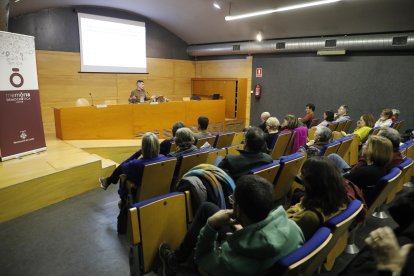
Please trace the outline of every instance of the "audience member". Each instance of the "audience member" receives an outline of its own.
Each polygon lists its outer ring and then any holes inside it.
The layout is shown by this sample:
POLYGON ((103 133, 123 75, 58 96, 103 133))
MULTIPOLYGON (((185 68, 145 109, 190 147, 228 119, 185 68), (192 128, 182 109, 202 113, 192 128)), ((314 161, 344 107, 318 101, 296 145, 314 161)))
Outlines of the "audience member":
POLYGON ((261 119, 262 123, 258 126, 263 132, 267 133, 266 123, 267 119, 271 116, 269 112, 263 112, 261 115, 261 119))
POLYGON ((281 131, 285 132, 292 131, 300 126, 301 124, 295 115, 289 114, 287 114, 284 118, 284 120, 281 126, 281 131))
POLYGON ((324 120, 320 123, 317 125, 320 126, 328 127, 328 125, 334 121, 334 112, 332 111, 325 111, 323 116, 324 118, 324 120))
POLYGON ((386 175, 386 168, 387 164, 391 161, 393 149, 392 144, 387 138, 376 135, 371 135, 366 143, 362 148, 362 154, 366 156, 367 166, 360 167, 352 171, 348 174, 344 175, 344 177, 360 187, 364 194, 368 206, 372 203, 373 195, 369 194, 375 187, 380 178, 386 175))
POLYGON ((170 154, 171 145, 174 141, 174 138, 176 134, 177 130, 185 126, 182 122, 178 122, 174 124, 172 128, 172 138, 170 139, 166 139, 160 143, 160 154, 167 155, 169 152, 170 154))
POLYGON ((391 109, 385 109, 381 111, 380 117, 376 123, 375 123, 374 127, 390 127, 392 124, 392 117, 393 113, 391 109))
POLYGON ((208 118, 204 116, 200 116, 198 119, 198 130, 199 132, 195 134, 196 138, 197 138, 208 136, 212 134, 207 130, 209 124, 209 120, 208 118))
POLYGON ((275 138, 278 135, 280 124, 279 120, 275 117, 271 117, 267 119, 266 124, 266 128, 268 133, 265 134, 265 138, 267 146, 267 147, 270 151, 273 147, 275 138))
POLYGON ((323 147, 331 142, 332 136, 332 132, 329 128, 322 126, 318 126, 315 133, 315 138, 304 145, 300 147, 298 151, 302 152, 307 154, 307 158, 309 158, 315 156, 319 156, 323 147))
MULTIPOLYGON (((160 150, 160 145, 157 136, 152 133, 148 132, 144 134, 142 141, 142 149, 136 152, 130 157, 119 165, 113 172, 110 177, 106 177, 98 178, 102 189, 106 190, 110 184, 117 184, 119 180, 119 176, 122 174, 127 174, 127 179, 133 181, 136 185, 140 184, 142 173, 139 169, 141 165, 145 162, 151 161, 155 161, 164 157, 165 155, 159 154, 160 150)), ((120 187, 118 192, 121 198, 122 199, 126 197, 127 193, 124 187, 120 187)))
POLYGON ((304 162, 301 171, 301 175, 304 186, 304 195, 301 201, 295 205, 291 206, 287 211, 289 218, 295 221, 302 230, 307 241, 325 221, 345 209, 348 201, 342 177, 335 165, 332 161, 325 157, 312 157, 304 162))
MULTIPOLYGON (((357 126, 353 133, 353 134, 357 135, 358 141, 359 139, 359 144, 363 144, 362 143, 367 137, 369 133, 374 126, 375 119, 374 118, 372 114, 363 114, 357 122, 357 126)), ((346 136, 346 133, 343 131, 341 131, 342 136, 346 136)))
POLYGON ((195 139, 193 133, 190 129, 186 127, 183 127, 178 129, 174 138, 174 141, 177 146, 177 151, 168 154, 167 156, 172 157, 178 157, 186 153, 188 153, 194 151, 198 149, 194 144, 195 139))
POLYGON ((349 108, 347 105, 341 105, 338 109, 338 113, 335 114, 335 118, 334 122, 337 123, 344 121, 350 120, 351 119, 349 115, 348 116, 349 108))
POLYGON ((281 206, 273 210, 272 185, 265 179, 255 175, 245 175, 238 180, 234 193, 230 198, 233 202, 233 209, 221 210, 212 203, 204 203, 197 213, 183 241, 176 251, 172 251, 167 244, 161 244, 159 254, 163 263, 164 273, 177 271, 180 263, 185 262, 189 257, 195 245, 195 261, 200 270, 212 275, 262 275, 280 258, 288 254, 303 244, 304 238, 300 228, 292 221, 288 219, 285 211, 281 206), (235 228, 239 230, 226 238, 226 233, 233 231, 232 226, 237 223, 242 225, 235 228), (216 247, 216 242, 222 242, 220 247, 216 247))
POLYGON ((131 103, 137 103, 147 101, 151 98, 149 94, 145 91, 144 86, 144 82, 143 80, 139 80, 136 82, 137 88, 133 90, 132 90, 128 100, 130 104, 131 103))
POLYGON ((263 152, 266 148, 264 133, 260 128, 256 127, 252 127, 247 130, 245 137, 245 143, 244 150, 239 150, 240 155, 233 155, 229 154, 220 162, 218 166, 225 171, 236 181, 239 177, 248 173, 251 169, 262 165, 269 164, 273 162, 271 156, 263 152))
POLYGON ((307 127, 309 127, 311 123, 315 116, 314 112, 315 110, 315 105, 310 103, 308 105, 307 103, 305 110, 306 114, 303 118, 299 118, 299 122, 300 121, 305 124, 306 124, 307 127))
POLYGON ((393 114, 391 118, 393 123, 394 123, 398 122, 399 114, 400 116, 400 111, 397 109, 392 109, 392 112, 393 114))
POLYGON ((295 132, 295 134, 291 150, 292 151, 288 153, 295 153, 302 145, 306 144, 307 140, 307 127, 303 125, 303 123, 298 120, 295 116, 291 114, 287 114, 284 118, 284 121, 282 125, 282 132, 296 131, 295 132))

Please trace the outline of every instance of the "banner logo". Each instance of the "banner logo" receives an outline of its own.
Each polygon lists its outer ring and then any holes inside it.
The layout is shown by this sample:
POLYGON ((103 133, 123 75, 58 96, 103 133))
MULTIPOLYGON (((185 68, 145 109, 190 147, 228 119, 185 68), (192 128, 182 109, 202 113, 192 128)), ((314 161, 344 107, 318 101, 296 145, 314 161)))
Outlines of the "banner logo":
POLYGON ((23 76, 19 73, 19 68, 12 68, 13 73, 10 75, 10 79, 9 80, 12 86, 16 88, 23 86, 24 82, 23 76))
POLYGON ((5 94, 6 98, 6 103, 18 103, 16 104, 22 103, 25 101, 30 101, 31 99, 31 93, 27 92, 9 92, 5 94))

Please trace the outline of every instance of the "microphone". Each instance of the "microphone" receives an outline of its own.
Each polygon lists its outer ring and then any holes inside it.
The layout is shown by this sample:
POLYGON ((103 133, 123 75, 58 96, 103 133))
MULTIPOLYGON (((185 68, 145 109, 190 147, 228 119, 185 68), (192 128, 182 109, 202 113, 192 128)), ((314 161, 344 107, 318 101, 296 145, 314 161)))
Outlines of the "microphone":
POLYGON ((91 102, 92 102, 91 106, 94 106, 94 101, 92 95, 92 93, 89 93, 89 94, 91 98, 91 102))

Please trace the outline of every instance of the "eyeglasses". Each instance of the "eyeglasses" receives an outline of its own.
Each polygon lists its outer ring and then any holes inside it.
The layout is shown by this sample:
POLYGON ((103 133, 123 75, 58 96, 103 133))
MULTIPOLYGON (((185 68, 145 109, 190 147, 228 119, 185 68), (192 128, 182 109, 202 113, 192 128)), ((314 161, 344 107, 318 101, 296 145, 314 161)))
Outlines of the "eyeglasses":
POLYGON ((234 195, 233 194, 228 197, 229 201, 229 202, 232 206, 234 203, 234 195))

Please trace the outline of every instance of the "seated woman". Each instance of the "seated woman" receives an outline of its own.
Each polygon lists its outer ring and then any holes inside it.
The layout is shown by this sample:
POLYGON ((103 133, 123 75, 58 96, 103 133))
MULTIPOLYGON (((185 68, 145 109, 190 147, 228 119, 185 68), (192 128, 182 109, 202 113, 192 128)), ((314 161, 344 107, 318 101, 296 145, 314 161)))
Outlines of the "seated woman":
POLYGON ((174 141, 174 138, 176 134, 177 130, 185 126, 182 122, 178 122, 174 124, 172 128, 172 138, 170 139, 166 139, 160 143, 160 154, 167 155, 169 152, 170 154, 171 145, 174 141))
POLYGON ((304 195, 300 202, 290 207, 287 211, 288 217, 297 223, 302 230, 307 241, 324 222, 346 208, 348 200, 342 177, 334 163, 325 157, 312 157, 304 162, 301 171, 304 188, 304 195))
POLYGON ((348 174, 344 175, 345 178, 351 181, 355 184, 360 187, 363 192, 365 196, 366 201, 369 206, 372 201, 372 196, 370 196, 370 193, 377 183, 379 179, 386 175, 386 165, 392 160, 393 149, 391 141, 386 138, 379 136, 375 135, 371 135, 366 143, 362 148, 362 153, 366 158, 367 166, 356 168, 358 169, 353 170, 348 174))
POLYGON ((376 123, 375 123, 374 127, 390 127, 393 123, 392 119, 393 113, 391 109, 383 109, 380 115, 380 117, 376 123))
MULTIPOLYGON (((165 155, 159 154, 160 149, 160 145, 157 137, 154 133, 148 132, 144 134, 142 141, 142 148, 118 166, 109 177, 98 178, 102 189, 106 190, 110 184, 117 184, 119 180, 120 174, 126 174, 128 179, 133 181, 135 183, 140 183, 142 170, 136 170, 145 162, 152 161, 156 161, 164 158, 165 155)), ((122 199, 125 194, 125 198, 128 193, 124 189, 120 187, 119 193, 122 199)))
POLYGON ((321 126, 328 127, 328 125, 334 121, 334 112, 329 110, 330 111, 325 111, 323 115, 324 119, 322 122, 317 125, 317 126, 321 126))
POLYGON ((273 145, 275 137, 278 135, 280 124, 279 120, 275 117, 271 117, 269 118, 268 118, 266 122, 265 121, 267 131, 269 132, 265 133, 265 138, 267 146, 268 149, 271 150, 273 149, 274 143, 273 145))
POLYGON ((195 139, 193 132, 188 128, 187 127, 183 127, 183 128, 178 129, 174 138, 174 142, 176 143, 178 149, 174 152, 168 154, 167 156, 172 157, 178 157, 186 153, 188 153, 197 150, 198 148, 194 145, 195 139))
POLYGON ((296 133, 292 146, 291 152, 289 153, 295 153, 302 145, 306 144, 307 140, 307 134, 308 130, 306 126, 301 122, 298 120, 296 116, 291 114, 287 114, 284 118, 284 121, 281 126, 283 132, 295 131, 296 133))
MULTIPOLYGON (((357 135, 357 137, 359 141, 359 145, 361 145, 364 140, 366 140, 367 137, 369 133, 374 126, 374 122, 375 120, 373 115, 371 114, 363 114, 357 122, 357 127, 354 131, 353 134, 357 135)), ((347 134, 343 131, 340 132, 344 138, 347 134)))

